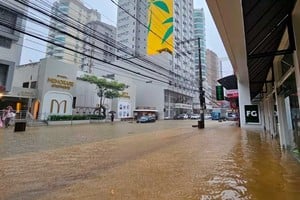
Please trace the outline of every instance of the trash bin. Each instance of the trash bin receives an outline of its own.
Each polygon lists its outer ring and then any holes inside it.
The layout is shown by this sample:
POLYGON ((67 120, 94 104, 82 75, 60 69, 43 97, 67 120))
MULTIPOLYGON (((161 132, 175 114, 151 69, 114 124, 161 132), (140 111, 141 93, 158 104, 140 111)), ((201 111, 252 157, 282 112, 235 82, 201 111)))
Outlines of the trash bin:
POLYGON ((26 129, 26 120, 17 120, 19 121, 15 121, 15 126, 14 131, 17 132, 25 131, 26 129))

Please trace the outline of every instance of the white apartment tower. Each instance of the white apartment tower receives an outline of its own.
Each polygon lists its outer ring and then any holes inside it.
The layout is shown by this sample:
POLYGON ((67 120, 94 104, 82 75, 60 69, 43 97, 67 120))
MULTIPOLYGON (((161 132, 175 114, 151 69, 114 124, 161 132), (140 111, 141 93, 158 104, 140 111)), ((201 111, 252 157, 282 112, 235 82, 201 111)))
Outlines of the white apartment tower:
POLYGON ((0 92, 5 98, 6 92, 10 92, 12 89, 13 75, 15 67, 20 63, 21 54, 23 41, 23 34, 22 34, 16 30, 20 27, 25 27, 25 21, 21 15, 25 12, 27 8, 21 4, 12 0, 6 1, 0 1, 0 92))
MULTIPOLYGON (((84 34, 80 31, 73 28, 68 25, 71 24, 75 25, 79 29, 83 30, 86 24, 92 21, 100 21, 101 17, 97 10, 87 8, 82 1, 78 0, 58 0, 53 4, 52 11, 54 15, 63 20, 65 23, 60 22, 52 18, 50 25, 56 28, 54 29, 49 29, 49 39, 53 42, 78 51, 83 51, 83 47, 84 43, 75 39, 77 38, 84 39, 84 34), (75 36, 76 38, 63 34, 58 30, 62 30, 75 36)), ((83 56, 80 54, 49 43, 47 46, 46 57, 54 57, 65 62, 81 66, 83 56)))
POLYGON ((117 43, 121 43, 123 47, 123 51, 119 51, 119 55, 126 57, 130 57, 134 56, 145 55, 146 53, 147 28, 147 0, 118 0, 118 6, 119 4, 117 19, 117 35, 116 39, 117 43))
MULTIPOLYGON (((167 71, 169 77, 166 81, 170 81, 170 85, 166 84, 163 88, 155 87, 157 91, 153 90, 152 94, 144 91, 149 91, 146 87, 150 87, 143 84, 137 84, 137 105, 149 106, 151 102, 146 103, 146 101, 142 102, 138 99, 146 99, 145 96, 150 95, 149 100, 160 96, 162 105, 150 105, 157 108, 162 107, 163 109, 163 116, 171 118, 177 114, 185 112, 192 112, 192 106, 193 98, 197 89, 195 83, 194 53, 197 49, 191 40, 194 38, 193 11, 193 0, 173 0, 173 24, 174 50, 172 55, 165 52, 161 55, 149 56, 145 56, 146 52, 147 38, 147 20, 148 12, 147 8, 148 2, 147 0, 119 0, 117 28, 117 36, 116 40, 127 48, 126 53, 120 51, 120 55, 127 57, 136 57, 149 60, 153 63, 152 69, 164 73, 167 71), (157 65, 162 66, 162 68, 157 67, 157 65), (163 90, 163 95, 162 93, 158 90, 163 90)), ((155 19, 155 12, 153 16, 155 19)))
POLYGON ((84 38, 85 42, 83 46, 83 52, 91 57, 84 56, 83 61, 81 66, 81 70, 90 73, 94 74, 96 66, 102 64, 102 60, 109 63, 115 61, 116 56, 116 50, 114 47, 116 44, 115 40, 116 36, 116 27, 99 21, 92 21, 94 22, 89 22, 85 28, 85 32, 87 33, 84 38), (100 60, 98 60, 91 58, 92 56, 100 60))
POLYGON ((206 51, 207 66, 209 69, 207 72, 207 81, 210 88, 208 91, 211 93, 206 95, 212 96, 211 97, 211 98, 214 102, 218 101, 216 99, 216 85, 218 85, 217 80, 221 78, 220 67, 220 61, 216 53, 208 49, 206 51))
MULTIPOLYGON (((202 75, 205 80, 206 78, 206 37, 205 24, 205 20, 204 9, 202 8, 200 9, 195 9, 194 12, 194 38, 200 38, 200 55, 202 70, 202 75)), ((196 76, 198 79, 199 73, 199 51, 196 51, 195 54, 195 66, 196 76)), ((196 41, 195 46, 199 47, 198 46, 198 41, 196 41)))

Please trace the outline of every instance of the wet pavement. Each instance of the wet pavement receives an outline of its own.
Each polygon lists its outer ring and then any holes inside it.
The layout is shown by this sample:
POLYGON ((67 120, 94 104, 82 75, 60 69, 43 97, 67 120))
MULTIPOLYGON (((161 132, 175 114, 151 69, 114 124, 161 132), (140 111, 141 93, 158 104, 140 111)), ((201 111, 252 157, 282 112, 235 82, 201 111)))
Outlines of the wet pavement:
POLYGON ((232 125, 232 122, 218 122, 206 121, 206 129, 200 130, 190 127, 197 121, 184 120, 180 121, 160 121, 155 123, 141 124, 122 122, 111 124, 104 124, 46 127, 29 127, 25 133, 14 133, 12 128, 0 130, 0 199, 120 199, 206 199, 300 199, 300 163, 289 153, 281 150, 277 141, 266 134, 257 132, 244 131, 232 125))

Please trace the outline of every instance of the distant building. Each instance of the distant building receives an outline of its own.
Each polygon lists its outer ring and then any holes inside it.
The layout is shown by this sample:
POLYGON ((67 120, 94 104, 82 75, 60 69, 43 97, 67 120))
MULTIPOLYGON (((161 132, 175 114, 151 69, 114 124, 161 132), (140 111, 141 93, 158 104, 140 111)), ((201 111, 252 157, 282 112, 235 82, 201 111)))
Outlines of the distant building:
POLYGON ((220 66, 220 62, 218 57, 216 53, 208 49, 206 51, 207 70, 207 77, 208 89, 207 96, 208 94, 211 98, 211 101, 216 102, 216 85, 218 85, 217 80, 221 78, 220 66))
MULTIPOLYGON (((167 82, 156 84, 157 82, 153 80, 148 80, 136 82, 137 88, 137 106, 142 107, 155 107, 158 111, 161 118, 173 118, 176 114, 183 113, 188 113, 192 112, 193 106, 193 98, 196 94, 195 89, 195 79, 194 58, 193 53, 197 50, 194 46, 194 42, 190 41, 194 39, 193 12, 193 0, 179 0, 173 2, 173 23, 174 51, 172 55, 166 52, 152 56, 146 56, 147 38, 147 20, 148 16, 147 12, 148 0, 139 1, 125 0, 119 0, 118 3, 121 8, 118 9, 117 34, 117 42, 123 44, 123 51, 119 51, 118 54, 123 57, 134 61, 153 70, 166 75, 162 77, 160 75, 144 70, 141 71, 142 74, 153 76, 167 82)), ((138 67, 129 63, 128 68, 137 72, 138 67)), ((153 13, 154 19, 156 18, 159 13, 153 13)))
MULTIPOLYGON (((206 68, 206 39, 205 20, 204 9, 202 8, 200 9, 194 9, 194 38, 200 38, 200 48, 201 56, 200 54, 202 70, 202 74, 204 81, 206 78, 207 71, 206 68)), ((199 79, 199 52, 197 51, 195 51, 195 75, 197 79, 198 81, 199 79)), ((196 41, 195 44, 196 47, 198 47, 198 41, 196 41)))
MULTIPOLYGON (((201 60, 202 75, 203 85, 204 90, 206 93, 206 97, 209 90, 207 80, 206 56, 206 37, 205 20, 205 16, 204 9, 202 8, 200 9, 194 9, 194 13, 193 17, 194 21, 194 38, 200 38, 200 57, 198 50, 196 50, 194 54, 195 56, 194 60, 195 62, 195 67, 194 65, 195 71, 195 88, 199 89, 199 57, 201 60)), ((199 97, 199 93, 196 94, 193 101, 194 107, 194 112, 199 113, 198 109, 200 108, 199 97)), ((211 103, 209 99, 210 98, 205 98, 206 100, 205 99, 206 108, 209 109, 211 108, 211 103)), ((195 43, 195 47, 197 48, 199 47, 198 40, 196 40, 195 43)))
MULTIPOLYGON (((79 28, 79 29, 84 30, 84 26, 88 23, 92 21, 100 21, 101 17, 97 10, 87 8, 82 1, 78 0, 58 0, 53 4, 52 11, 53 14, 68 24, 72 24, 79 28)), ((68 63, 75 64, 77 67, 81 66, 83 56, 80 54, 57 46, 53 44, 49 43, 47 46, 46 57, 53 57, 68 63)), ((78 51, 82 52, 84 43, 62 33, 54 29, 49 29, 49 39, 53 42, 78 51)), ((69 26, 54 19, 51 19, 50 25, 60 30, 70 33, 74 36, 84 40, 84 34, 81 32, 69 26)))
POLYGON ((83 46, 83 52, 88 55, 92 56, 90 57, 85 57, 84 56, 83 61, 81 66, 81 70, 85 72, 92 73, 97 65, 97 63, 103 64, 101 62, 91 58, 92 57, 102 60, 106 62, 111 62, 115 61, 116 57, 115 55, 116 53, 116 48, 113 47, 116 45, 115 38, 116 40, 116 27, 107 24, 99 21, 94 21, 92 22, 87 23, 87 27, 85 27, 85 32, 89 33, 89 35, 85 35, 84 39, 86 42, 83 46), (90 35, 93 35, 93 37, 91 36, 90 35))
POLYGON ((147 24, 147 0, 134 1, 130 0, 119 0, 118 3, 121 8, 118 8, 117 23, 117 35, 116 40, 123 45, 123 51, 118 52, 120 56, 129 57, 141 55, 145 55, 146 53, 147 29, 147 27, 141 24, 134 18, 127 14, 128 11, 132 16, 135 16, 138 20, 144 24, 147 24), (126 10, 127 12, 123 11, 126 10))
MULTIPOLYGON (((93 114, 95 110, 99 107, 99 100, 97 87, 94 85, 79 79, 85 73, 77 70, 74 64, 66 63, 53 58, 47 58, 39 60, 39 62, 23 65, 16 67, 14 83, 13 84, 18 94, 13 97, 18 100, 20 95, 26 96, 27 101, 20 103, 20 107, 25 108, 23 112, 29 111, 32 115, 34 119, 39 119, 46 120, 49 115, 82 115, 93 114)), ((131 86, 126 89, 121 97, 111 100, 107 98, 103 105, 107 108, 107 112, 113 109, 115 112, 119 111, 116 116, 117 119, 133 117, 133 110, 135 106, 135 87, 129 80, 116 77, 116 81, 124 83, 131 86), (123 106, 120 112, 117 108, 119 104, 123 106), (126 108, 122 109, 125 104, 126 108)))

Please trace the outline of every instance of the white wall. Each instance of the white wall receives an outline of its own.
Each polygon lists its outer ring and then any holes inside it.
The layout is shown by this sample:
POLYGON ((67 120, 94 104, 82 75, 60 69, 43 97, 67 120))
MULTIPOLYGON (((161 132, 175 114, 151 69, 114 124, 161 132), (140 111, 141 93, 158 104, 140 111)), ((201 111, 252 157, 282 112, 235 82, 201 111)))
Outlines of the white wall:
POLYGON ((70 93, 64 92, 54 91, 51 91, 47 92, 42 100, 43 104, 42 109, 41 107, 42 119, 46 119, 47 115, 71 115, 72 113, 72 107, 73 97, 70 93), (66 100, 66 104, 62 103, 66 100), (51 107, 53 108, 51 113, 51 107), (53 101, 54 99, 55 101, 55 102, 53 101), (57 100, 58 104, 56 102, 57 100))
POLYGON ((259 111, 259 117, 260 123, 256 124, 248 123, 246 123, 245 109, 245 105, 253 105, 250 99, 250 94, 249 83, 246 81, 240 82, 242 81, 238 80, 239 102, 239 105, 240 121, 241 128, 254 129, 259 129, 263 128, 263 122, 262 124, 263 117, 262 113, 263 114, 261 106, 258 107, 259 111))

